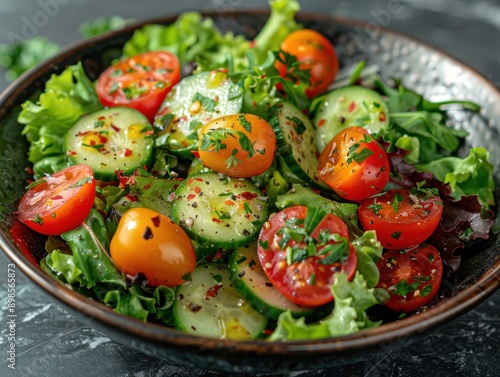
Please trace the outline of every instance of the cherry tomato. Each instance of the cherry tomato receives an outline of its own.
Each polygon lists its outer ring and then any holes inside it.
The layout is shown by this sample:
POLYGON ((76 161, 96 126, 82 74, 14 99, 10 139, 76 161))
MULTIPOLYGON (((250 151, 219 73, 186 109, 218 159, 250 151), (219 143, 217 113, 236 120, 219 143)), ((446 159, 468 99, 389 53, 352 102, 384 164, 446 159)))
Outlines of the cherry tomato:
POLYGON ((438 251, 432 245, 422 245, 411 250, 391 251, 384 253, 377 263, 380 273, 379 283, 376 287, 387 289, 390 295, 390 300, 385 304, 391 309, 400 312, 413 312, 428 304, 437 294, 441 283, 443 270, 442 260, 438 251))
POLYGON ((260 234, 257 249, 259 260, 267 276, 272 283, 283 295, 296 304, 307 306, 319 306, 332 301, 331 286, 334 282, 335 278, 334 274, 343 270, 347 273, 349 280, 353 277, 356 269, 357 259, 355 251, 348 238, 348 228, 342 220, 333 214, 328 214, 316 225, 312 231, 304 228, 308 208, 304 206, 292 206, 273 215, 263 227, 260 234), (331 258, 334 252, 324 248, 330 248, 335 244, 341 257, 327 262, 327 258, 331 258), (308 237, 304 236, 304 232, 309 233, 308 237), (313 254, 309 253, 315 249, 313 254))
POLYGON ((414 247, 424 242, 434 232, 440 221, 443 209, 442 201, 436 192, 423 193, 416 190, 395 189, 388 191, 382 195, 373 197, 361 202, 358 211, 359 220, 364 230, 375 230, 379 241, 384 248, 395 250, 414 247))
POLYGON ((198 152, 201 160, 204 165, 220 173, 239 178, 255 176, 265 172, 272 164, 276 148, 276 137, 272 127, 263 119, 253 114, 234 114, 215 119, 207 123, 200 131, 198 152))
POLYGON ((320 177, 342 198, 352 201, 360 201, 368 197, 381 192, 389 181, 390 175, 390 168, 387 156, 383 149, 367 130, 361 127, 356 126, 347 128, 341 131, 329 142, 320 155, 318 168, 320 177))
POLYGON ((97 82, 97 94, 102 104, 109 107, 122 106, 133 108, 144 114, 152 124, 155 115, 160 107, 166 95, 174 85, 180 81, 180 64, 178 58, 172 53, 165 51, 154 51, 140 54, 116 63, 105 70, 100 76, 97 82))
POLYGON ((144 274, 150 286, 164 285, 169 286, 176 286, 185 282, 187 275, 193 272, 196 264, 196 257, 193 245, 189 237, 181 227, 159 212, 145 208, 132 208, 127 211, 120 220, 119 224, 110 244, 110 253, 115 265, 127 275, 134 276, 140 273, 144 274))
POLYGON ((78 164, 64 169, 51 175, 46 176, 33 183, 21 200, 18 207, 18 216, 19 220, 38 233, 53 236, 62 234, 79 226, 89 214, 94 202, 95 194, 95 181, 92 169, 88 165, 78 164))
MULTIPOLYGON (((320 33, 310 29, 300 29, 289 34, 283 41, 280 46, 281 50, 295 56, 300 64, 298 69, 305 70, 310 70, 310 78, 311 84, 306 90, 306 94, 310 99, 324 92, 334 80, 339 68, 339 61, 335 49, 329 40, 320 33)), ((278 61, 275 66, 282 77, 286 77, 287 69, 292 76, 293 74, 293 69, 278 61)))

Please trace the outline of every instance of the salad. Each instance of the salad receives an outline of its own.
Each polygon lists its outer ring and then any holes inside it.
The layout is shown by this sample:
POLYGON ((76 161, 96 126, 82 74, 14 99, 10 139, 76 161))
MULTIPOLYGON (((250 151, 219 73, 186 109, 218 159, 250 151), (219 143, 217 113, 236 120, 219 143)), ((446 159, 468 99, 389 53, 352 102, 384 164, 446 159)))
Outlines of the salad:
POLYGON ((368 76, 361 61, 343 86, 334 85, 340 67, 335 48, 327 37, 294 21, 299 5, 296 1, 270 0, 271 13, 265 25, 254 39, 217 31, 212 20, 194 12, 182 14, 174 24, 142 26, 125 44, 121 55, 93 82, 80 64, 67 67, 61 74, 51 76, 38 100, 24 102, 18 120, 29 143, 33 177, 16 211, 19 221, 47 238, 39 266, 56 280, 124 315, 169 326, 196 335, 232 339, 302 340, 341 336, 377 326, 385 322, 428 309, 437 297, 443 277, 459 269, 460 250, 491 235, 494 218, 493 171, 486 148, 473 147, 465 157, 457 155, 467 132, 446 125, 448 106, 457 106, 474 113, 480 106, 466 101, 430 102, 395 79, 388 83, 376 74, 368 76))

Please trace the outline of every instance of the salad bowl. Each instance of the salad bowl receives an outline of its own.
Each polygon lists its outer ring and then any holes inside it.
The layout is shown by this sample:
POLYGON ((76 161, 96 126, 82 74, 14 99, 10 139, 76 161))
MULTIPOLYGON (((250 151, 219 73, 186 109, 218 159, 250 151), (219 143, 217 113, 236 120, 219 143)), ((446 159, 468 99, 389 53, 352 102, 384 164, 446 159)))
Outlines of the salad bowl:
MULTIPOLYGON (((110 336, 114 340, 149 355, 186 367, 235 372, 277 372, 322 368, 362 361, 400 346, 427 333, 475 307, 500 287, 500 242, 497 236, 468 249, 463 254, 459 270, 445 279, 435 304, 422 313, 386 323, 379 327, 342 337, 307 341, 278 342, 225 340, 188 335, 169 328, 123 316, 57 282, 40 269, 37 262, 44 240, 26 230, 15 242, 9 230, 15 223, 15 205, 23 194, 29 176, 26 170, 28 145, 16 120, 23 102, 36 96, 53 73, 60 73, 66 66, 80 62, 91 79, 95 80, 112 60, 120 56, 122 46, 143 23, 97 37, 70 47, 51 59, 27 73, 7 88, 0 98, 0 222, 0 245, 9 258, 38 286, 54 298, 65 308, 86 323, 110 336)), ((371 28, 364 23, 317 14, 297 14, 297 20, 305 26, 318 30, 333 41, 344 71, 363 60, 385 78, 400 77, 404 84, 431 100, 439 101, 455 98, 476 102, 483 107, 479 114, 465 113, 459 110, 450 110, 451 119, 469 132, 464 149, 473 146, 485 146, 490 152, 491 164, 500 167, 500 149, 497 144, 500 127, 500 94, 494 86, 472 69, 449 56, 420 42, 388 30, 371 28)), ((243 34, 250 39, 256 35, 268 17, 267 12, 226 12, 223 19, 215 13, 207 13, 222 32, 230 31, 243 34)), ((146 23, 171 24, 176 18, 159 18, 146 23)), ((495 180, 499 181, 500 173, 495 171, 495 180)), ((500 199, 496 191, 496 200, 500 199)))

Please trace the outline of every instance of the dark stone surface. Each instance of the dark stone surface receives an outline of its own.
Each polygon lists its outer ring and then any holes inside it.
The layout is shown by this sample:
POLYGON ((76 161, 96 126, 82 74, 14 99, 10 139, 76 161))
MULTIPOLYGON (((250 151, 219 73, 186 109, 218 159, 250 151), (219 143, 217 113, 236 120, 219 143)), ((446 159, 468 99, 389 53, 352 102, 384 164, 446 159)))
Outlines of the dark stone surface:
MULTIPOLYGON (((17 340, 17 370, 8 369, 7 350, 8 319, 6 315, 7 297, 7 258, 0 252, 0 376, 133 376, 142 377, 165 376, 205 376, 224 377, 228 375, 209 371, 182 369, 143 355, 117 344, 85 323, 81 323, 62 309, 17 270, 16 278, 17 340)), ((302 0, 302 9, 306 11, 318 11, 369 21, 372 28, 382 26, 402 31, 445 50, 475 68, 495 84, 500 85, 500 1, 428 0, 409 1, 387 0, 360 1, 302 0)), ((421 340, 410 344, 403 341, 395 351, 388 352, 382 357, 333 370, 294 372, 285 375, 291 377, 334 376, 472 376, 500 376, 500 291, 480 306, 421 340)), ((266 0, 217 0, 205 1, 115 0, 111 1, 83 0, 1 0, 0 5, 0 43, 5 43, 18 36, 30 38, 36 35, 44 35, 63 46, 79 40, 78 27, 82 22, 96 18, 117 15, 138 20, 190 10, 216 10, 222 18, 228 10, 250 8, 266 8, 266 0)), ((8 83, 1 77, 0 88, 4 88, 8 83)))

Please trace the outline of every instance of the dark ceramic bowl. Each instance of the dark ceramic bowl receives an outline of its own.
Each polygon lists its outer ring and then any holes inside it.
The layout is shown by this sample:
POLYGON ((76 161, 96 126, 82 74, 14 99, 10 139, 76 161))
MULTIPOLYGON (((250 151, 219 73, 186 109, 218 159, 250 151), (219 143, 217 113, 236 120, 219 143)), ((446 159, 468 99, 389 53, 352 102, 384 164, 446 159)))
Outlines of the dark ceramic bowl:
MULTIPOLYGON (((29 232, 25 233, 26 242, 31 247, 23 251, 13 240, 8 230, 13 223, 16 201, 23 195, 27 175, 24 170, 28 164, 26 158, 28 145, 20 133, 22 128, 16 121, 22 103, 38 93, 52 73, 58 73, 66 66, 81 61, 91 79, 96 79, 101 71, 120 53, 121 47, 139 25, 120 30, 70 47, 49 61, 26 74, 8 88, 0 97, 0 234, 0 245, 7 255, 30 279, 81 320, 105 333, 118 342, 148 354, 180 366, 236 372, 276 372, 322 368, 365 360, 404 345, 473 308, 494 292, 500 285, 500 241, 495 237, 467 252, 458 271, 444 282, 436 304, 426 312, 386 324, 374 329, 343 337, 313 341, 277 343, 261 341, 233 341, 203 338, 184 334, 172 329, 143 322, 117 314, 102 304, 90 300, 55 281, 41 271, 36 263, 40 241, 29 232)), ((473 115, 451 111, 451 117, 469 132, 467 146, 484 146, 490 149, 493 166, 500 166, 500 149, 498 145, 500 126, 500 94, 494 86, 472 69, 441 52, 405 36, 358 22, 314 14, 300 14, 297 19, 306 26, 317 29, 329 37, 336 46, 342 66, 350 66, 363 58, 369 65, 378 65, 383 77, 401 77, 406 85, 434 100, 457 98, 475 101, 483 106, 481 113, 473 115)), ((216 14, 208 14, 222 31, 232 30, 252 38, 267 19, 267 13, 261 12, 225 13, 222 19, 216 14)), ((174 18, 150 20, 150 22, 169 24, 174 18)), ((496 169, 495 176, 498 182, 500 174, 496 169)))

